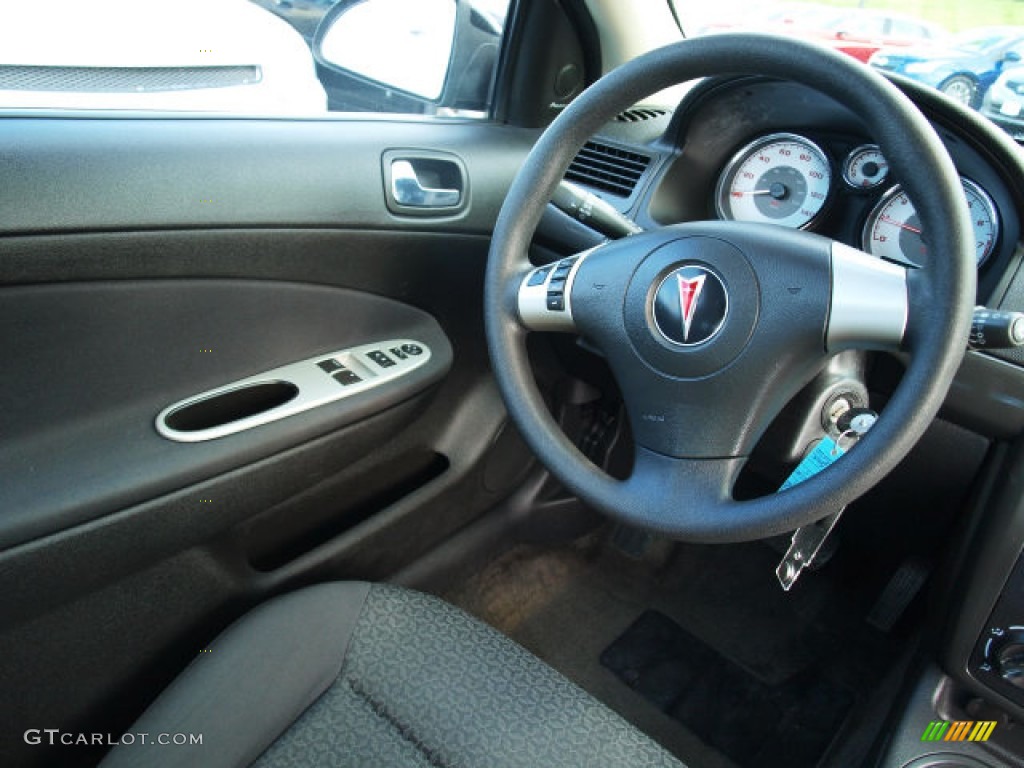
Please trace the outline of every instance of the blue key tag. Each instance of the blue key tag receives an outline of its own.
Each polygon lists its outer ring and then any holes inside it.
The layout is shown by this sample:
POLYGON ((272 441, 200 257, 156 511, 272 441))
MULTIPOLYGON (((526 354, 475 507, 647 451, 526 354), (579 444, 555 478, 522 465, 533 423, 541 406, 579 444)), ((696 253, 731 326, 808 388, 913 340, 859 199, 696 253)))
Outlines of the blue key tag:
POLYGON ((782 491, 794 486, 814 476, 829 466, 845 454, 846 450, 840 446, 838 442, 826 435, 811 452, 805 456, 778 490, 782 491))

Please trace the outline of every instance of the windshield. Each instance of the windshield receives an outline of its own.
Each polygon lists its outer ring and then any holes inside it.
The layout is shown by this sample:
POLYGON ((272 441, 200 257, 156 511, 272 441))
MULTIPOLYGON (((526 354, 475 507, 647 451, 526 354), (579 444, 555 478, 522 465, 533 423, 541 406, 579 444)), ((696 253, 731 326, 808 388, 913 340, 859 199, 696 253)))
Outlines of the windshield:
POLYGON ((908 77, 940 91, 993 121, 1019 141, 1024 141, 1024 3, 1017 0, 824 0, 814 3, 755 0, 672 0, 685 34, 689 37, 735 31, 755 31, 791 36, 835 49, 879 70, 908 77))

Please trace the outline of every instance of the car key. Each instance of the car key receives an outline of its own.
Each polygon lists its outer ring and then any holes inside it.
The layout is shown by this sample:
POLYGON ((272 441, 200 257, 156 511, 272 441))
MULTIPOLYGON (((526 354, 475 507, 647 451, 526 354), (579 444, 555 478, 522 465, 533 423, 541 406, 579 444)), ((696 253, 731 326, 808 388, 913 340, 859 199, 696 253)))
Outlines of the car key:
MULTIPOLYGON (((826 436, 805 457, 782 485, 780 491, 791 487, 816 474, 837 460, 871 428, 877 419, 877 414, 867 409, 857 408, 849 410, 840 421, 843 431, 836 440, 826 436), (844 440, 850 441, 845 449, 841 446, 844 440)), ((846 507, 835 513, 794 531, 790 545, 775 571, 782 589, 788 592, 796 582, 803 570, 812 564, 846 507)))

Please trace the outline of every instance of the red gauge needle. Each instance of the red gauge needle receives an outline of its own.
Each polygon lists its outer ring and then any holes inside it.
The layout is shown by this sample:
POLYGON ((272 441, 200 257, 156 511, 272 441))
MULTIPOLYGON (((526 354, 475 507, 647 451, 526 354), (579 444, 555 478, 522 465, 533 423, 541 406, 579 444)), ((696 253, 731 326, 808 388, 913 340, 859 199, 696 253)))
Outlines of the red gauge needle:
POLYGON ((749 190, 745 191, 737 190, 733 192, 733 196, 760 195, 770 195, 772 190, 764 189, 762 190, 749 190))
POLYGON ((921 230, 903 222, 900 222, 884 215, 880 216, 881 220, 921 236, 921 230))

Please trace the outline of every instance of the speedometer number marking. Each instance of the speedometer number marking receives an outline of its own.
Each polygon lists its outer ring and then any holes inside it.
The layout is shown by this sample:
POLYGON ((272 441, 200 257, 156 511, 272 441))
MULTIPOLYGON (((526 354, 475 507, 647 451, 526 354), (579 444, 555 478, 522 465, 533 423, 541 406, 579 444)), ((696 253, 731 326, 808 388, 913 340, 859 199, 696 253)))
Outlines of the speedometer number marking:
POLYGON ((822 150, 805 138, 792 134, 774 134, 759 139, 741 150, 726 166, 719 179, 716 195, 716 206, 719 216, 724 219, 773 223, 792 228, 805 227, 820 213, 828 197, 831 183, 831 168, 822 150))

